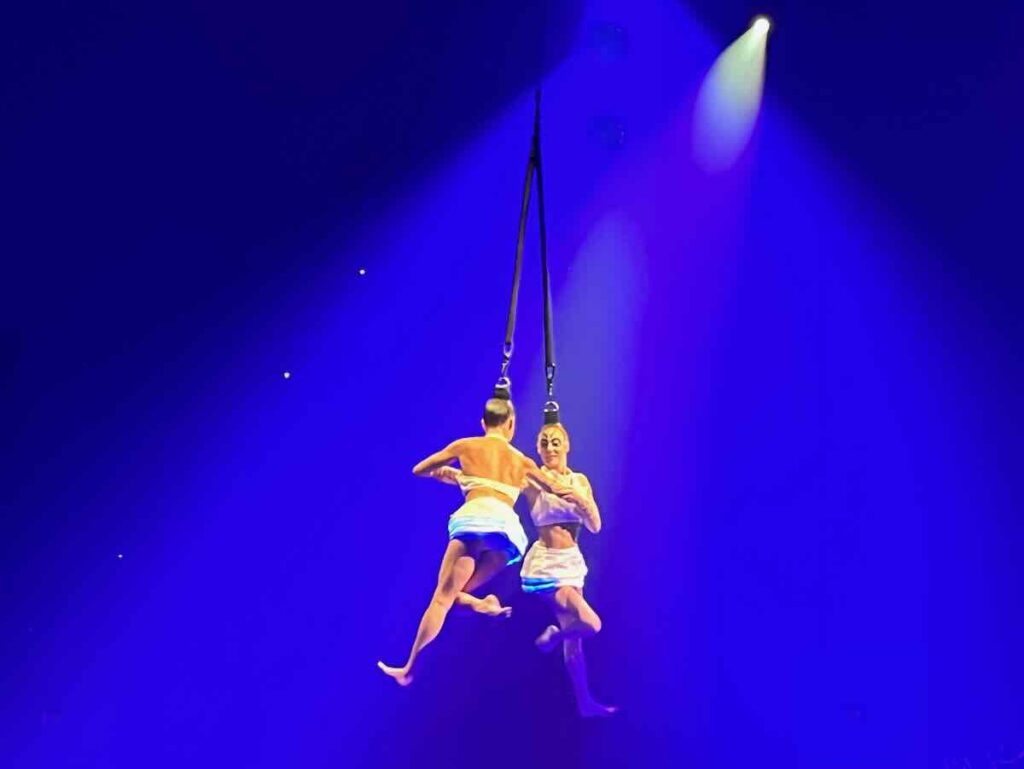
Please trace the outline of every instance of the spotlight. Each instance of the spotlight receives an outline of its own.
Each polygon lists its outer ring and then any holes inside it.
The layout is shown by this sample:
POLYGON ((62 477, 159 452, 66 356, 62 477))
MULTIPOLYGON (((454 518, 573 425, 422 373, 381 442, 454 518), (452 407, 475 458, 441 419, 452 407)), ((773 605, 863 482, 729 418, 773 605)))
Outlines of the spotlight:
POLYGON ((291 373, 290 371, 286 371, 284 372, 283 373, 283 378, 287 380, 291 378, 291 373))
POLYGON ((358 270, 358 274, 361 276, 367 275, 366 274, 366 270, 365 268, 361 268, 358 270))
POLYGON ((701 85, 694 111, 693 149, 696 161, 708 172, 722 171, 732 166, 749 143, 762 104, 768 28, 772 25, 767 17, 759 16, 752 19, 749 27, 718 56, 701 85))

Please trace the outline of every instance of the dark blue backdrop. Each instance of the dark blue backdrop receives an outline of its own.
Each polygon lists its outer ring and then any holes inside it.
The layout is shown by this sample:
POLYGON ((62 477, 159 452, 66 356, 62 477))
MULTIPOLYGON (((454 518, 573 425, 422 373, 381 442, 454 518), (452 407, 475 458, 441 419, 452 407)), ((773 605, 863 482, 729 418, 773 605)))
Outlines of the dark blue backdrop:
MULTIPOLYGON (((491 765, 925 767, 1022 750, 1021 447, 1018 201, 1024 171, 1019 4, 991 1, 945 16, 920 3, 702 2, 583 0, 499 8, 485 4, 251 7, 239 3, 23 5, 4 24, 3 273, 0 313, 4 439, 0 757, 10 767, 491 765), (580 723, 558 658, 538 656, 530 642, 548 618, 520 594, 511 570, 495 586, 516 612, 505 625, 453 618, 413 689, 398 690, 373 665, 402 657, 431 589, 455 492, 409 475, 411 464, 455 437, 472 432, 497 370, 535 83, 545 82, 544 150, 559 359, 558 393, 573 440, 573 463, 592 477, 608 523, 582 542, 593 570, 587 589, 606 626, 588 646, 595 691, 623 709, 612 721, 580 723), (752 144, 731 171, 708 176, 689 155, 694 97, 710 64, 760 10, 774 14, 764 108, 752 144)), ((542 399, 536 224, 532 221, 513 380, 521 409, 519 446, 531 451, 542 399)))

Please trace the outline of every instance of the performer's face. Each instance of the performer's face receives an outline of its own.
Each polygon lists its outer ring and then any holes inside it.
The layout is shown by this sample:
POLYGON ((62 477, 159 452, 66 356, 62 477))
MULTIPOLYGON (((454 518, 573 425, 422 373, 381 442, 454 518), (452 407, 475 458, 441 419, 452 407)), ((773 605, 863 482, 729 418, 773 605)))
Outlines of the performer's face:
POLYGON ((559 470, 565 467, 569 446, 568 439, 564 430, 554 426, 544 428, 538 436, 537 445, 538 453, 546 467, 559 470))

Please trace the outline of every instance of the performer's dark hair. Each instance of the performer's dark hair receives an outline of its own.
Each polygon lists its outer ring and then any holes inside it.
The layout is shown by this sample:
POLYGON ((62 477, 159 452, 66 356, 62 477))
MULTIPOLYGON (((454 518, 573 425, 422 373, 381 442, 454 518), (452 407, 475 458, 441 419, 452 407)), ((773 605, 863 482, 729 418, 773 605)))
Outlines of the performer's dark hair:
POLYGON ((484 410, 483 419, 485 425, 489 427, 498 427, 505 424, 510 418, 514 416, 515 411, 511 401, 499 398, 491 398, 486 401, 484 410))

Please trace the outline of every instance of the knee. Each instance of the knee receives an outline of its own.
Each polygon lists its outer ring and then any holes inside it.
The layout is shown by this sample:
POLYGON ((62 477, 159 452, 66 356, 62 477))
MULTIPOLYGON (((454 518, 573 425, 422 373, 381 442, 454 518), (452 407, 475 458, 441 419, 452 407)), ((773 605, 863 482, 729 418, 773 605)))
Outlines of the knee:
POLYGON ((595 613, 592 613, 580 619, 589 635, 595 635, 601 632, 602 626, 602 622, 599 616, 595 613))
POLYGON ((458 592, 453 587, 447 586, 438 586, 433 595, 431 601, 432 605, 438 606, 447 610, 452 607, 456 599, 458 592))

